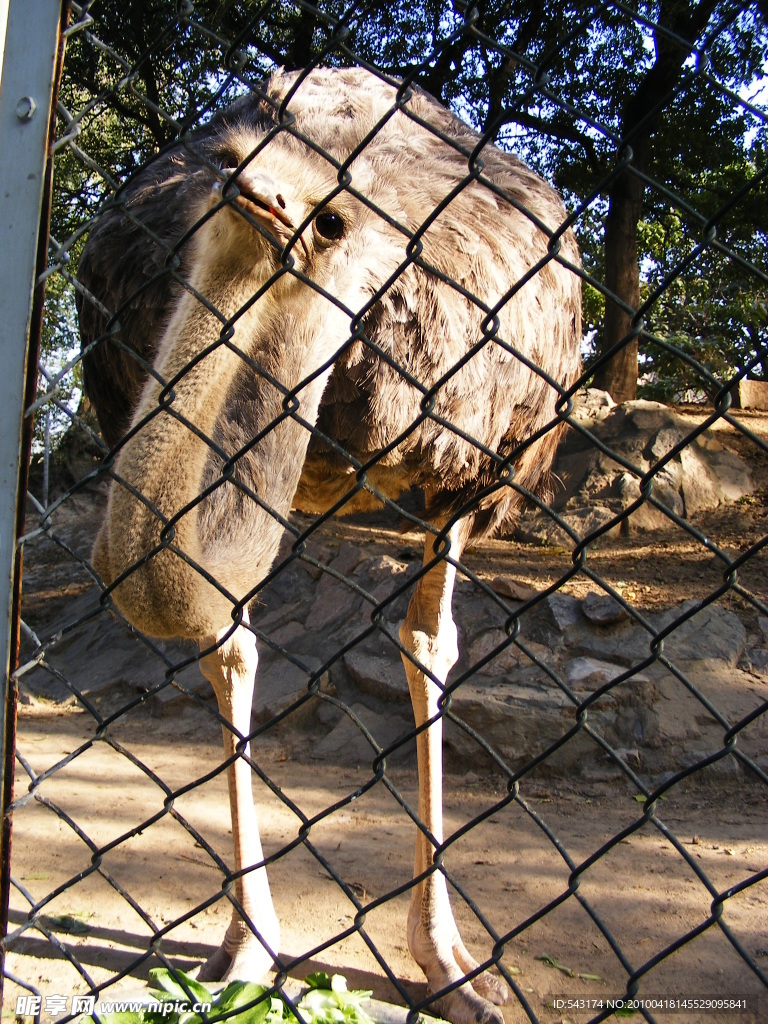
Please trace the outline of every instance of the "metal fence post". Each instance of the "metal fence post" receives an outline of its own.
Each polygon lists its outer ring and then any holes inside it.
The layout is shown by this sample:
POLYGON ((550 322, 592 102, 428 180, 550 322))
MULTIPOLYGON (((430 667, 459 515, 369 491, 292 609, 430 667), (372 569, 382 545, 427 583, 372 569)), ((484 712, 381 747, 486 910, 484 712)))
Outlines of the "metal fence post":
MULTIPOLYGON (((2 902, 0 906, 0 927, 4 935, 7 917, 10 825, 4 814, 11 795, 15 710, 10 680, 16 559, 16 525, 20 490, 24 400, 28 369, 29 344, 42 206, 46 176, 47 147, 62 7, 61 0, 5 0, 0 3, 0 241, 0 352, 3 356, 0 377, 0 651, 3 659, 0 674, 0 798, 2 802, 2 902)), ((2 994, 2 974, 0 970, 0 999, 2 994)))

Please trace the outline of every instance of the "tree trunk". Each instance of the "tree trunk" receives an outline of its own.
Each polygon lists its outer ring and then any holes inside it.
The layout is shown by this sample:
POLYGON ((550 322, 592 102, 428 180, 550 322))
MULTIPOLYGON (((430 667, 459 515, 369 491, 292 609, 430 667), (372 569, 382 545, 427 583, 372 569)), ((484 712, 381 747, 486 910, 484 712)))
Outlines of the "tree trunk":
MULTIPOLYGON (((689 51, 674 36, 695 41, 705 29, 718 0, 704 0, 696 4, 690 0, 661 0, 658 21, 674 35, 655 32, 656 59, 633 94, 627 97, 622 111, 622 137, 633 149, 633 167, 647 171, 650 161, 650 142, 659 122, 666 115, 662 105, 671 102, 689 51), (654 116, 648 121, 647 113, 656 110, 654 116)), ((619 176, 610 191, 605 240, 605 282, 607 289, 635 312, 640 305, 637 229, 642 214, 644 185, 629 169, 619 176)), ((631 330, 631 316, 606 296, 605 324, 599 350, 599 355, 624 342, 621 348, 594 375, 594 386, 608 391, 617 404, 637 397, 638 345, 636 338, 625 342, 631 330)))
POLYGON ((314 44, 314 34, 321 24, 319 19, 309 8, 301 8, 292 20, 291 36, 284 63, 286 70, 301 69, 310 65, 316 56, 317 50, 314 44))
MULTIPOLYGON (((634 311, 640 306, 640 294, 637 237, 638 223, 642 214, 643 184, 631 171, 625 171, 616 181, 609 194, 609 209, 606 223, 605 246, 605 284, 609 291, 634 311)), ((638 362, 638 338, 627 339, 632 329, 631 316, 617 303, 606 296, 605 321, 599 351, 604 354, 618 344, 623 346, 595 372, 593 386, 609 392, 616 404, 635 399, 637 392, 638 362)))

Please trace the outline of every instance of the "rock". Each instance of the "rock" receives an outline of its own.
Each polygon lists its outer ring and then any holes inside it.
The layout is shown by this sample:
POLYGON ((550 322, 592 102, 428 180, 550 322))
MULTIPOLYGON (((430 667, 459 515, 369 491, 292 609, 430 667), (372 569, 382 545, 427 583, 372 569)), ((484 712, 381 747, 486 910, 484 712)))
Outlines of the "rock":
POLYGON ((621 666, 589 657, 583 656, 568 660, 566 673, 568 682, 573 684, 599 678, 605 680, 612 678, 624 670, 621 666))
MULTIPOLYGON (((323 565, 329 564, 332 559, 332 554, 330 548, 323 544, 309 545, 306 550, 306 554, 311 557, 321 565, 316 565, 300 557, 295 564, 307 575, 314 581, 319 581, 324 574, 323 565)), ((288 536, 286 536, 286 544, 288 541, 288 536)))
MULTIPOLYGON (((351 574, 356 568, 365 559, 365 552, 356 545, 344 540, 339 546, 338 550, 335 556, 329 564, 329 568, 333 569, 337 573, 347 576, 351 574)), ((326 575, 324 578, 331 578, 326 575)))
POLYGON ((559 632, 566 633, 577 623, 580 617, 581 602, 572 596, 557 592, 547 596, 544 600, 543 605, 546 610, 547 617, 559 632))
POLYGON ((567 535, 560 529, 550 516, 530 510, 521 515, 515 526, 514 533, 514 539, 522 543, 540 546, 546 546, 561 545, 568 541, 567 535))
POLYGON ((358 566, 353 575, 356 582, 368 592, 376 603, 384 603, 383 613, 385 621, 389 623, 402 620, 405 616, 409 602, 413 592, 413 587, 408 587, 398 596, 392 599, 392 595, 416 573, 420 567, 420 562, 415 561, 410 563, 396 559, 387 554, 366 559, 358 566))
POLYGON ((493 591, 501 596, 509 598, 516 601, 525 602, 537 596, 538 590, 525 583, 508 576, 496 576, 491 582, 490 586, 493 591))
MULTIPOLYGON (((624 414, 632 430, 639 434, 654 434, 668 425, 673 425, 678 419, 668 406, 662 403, 645 399, 638 399, 624 403, 617 409, 624 414)), ((685 433, 689 432, 686 427, 685 433)))
POLYGON ((612 595, 598 593, 593 591, 588 593, 582 602, 582 610, 587 619, 599 626, 613 625, 626 620, 630 616, 627 611, 612 595))
MULTIPOLYGON (((310 756, 318 760, 332 757, 333 763, 359 765, 371 764, 377 755, 375 750, 358 725, 349 715, 343 714, 337 725, 311 749, 310 756)), ((355 703, 349 709, 363 724, 380 747, 386 748, 408 734, 413 729, 413 723, 398 715, 382 715, 359 703, 355 703)), ((410 740, 389 756, 394 760, 412 759, 415 753, 415 740, 410 740)))
MULTIPOLYGON (((290 619, 278 628, 272 629, 268 629, 265 631, 271 641, 281 647, 286 647, 292 650, 296 649, 301 640, 307 636, 307 631, 303 622, 296 619, 290 619)), ((263 628, 260 622, 260 628, 263 628)))
MULTIPOLYGON (((30 619, 41 640, 61 633, 46 652, 45 661, 80 693, 90 699, 108 697, 129 700, 162 684, 171 665, 181 665, 197 654, 197 645, 191 642, 144 640, 120 619, 108 613, 93 615, 98 605, 99 594, 94 586, 73 596, 64 594, 62 600, 48 601, 45 611, 53 616, 52 621, 44 616, 30 619)), ((72 692, 62 680, 41 666, 35 665, 19 677, 24 689, 34 697, 43 697, 56 703, 70 704, 72 692)), ((149 700, 157 713, 165 713, 165 708, 187 706, 188 700, 180 690, 172 686, 166 686, 149 700)), ((187 688, 208 696, 210 688, 194 662, 180 670, 177 679, 187 688)), ((31 651, 27 640, 20 661, 22 669, 31 651)), ((28 603, 25 609, 27 616, 35 608, 28 603)))
POLYGON ((740 380, 736 394, 738 400, 736 404, 740 408, 745 409, 768 410, 768 382, 745 379, 740 380))
POLYGON ((642 754, 637 748, 620 748, 615 751, 619 757, 632 768, 636 769, 642 767, 643 758, 642 754))
MULTIPOLYGON (((551 516, 544 513, 530 512, 523 514, 517 524, 514 533, 515 539, 523 543, 558 547, 573 548, 575 540, 551 516)), ((579 539, 585 539, 614 520, 617 514, 606 506, 592 503, 587 507, 579 507, 577 498, 574 503, 567 506, 559 515, 579 539)), ((614 528, 619 529, 620 523, 614 528)))
MULTIPOLYGON (((469 681, 454 692, 450 709, 452 714, 480 735, 514 770, 556 743, 571 729, 577 717, 576 705, 554 684, 535 670, 529 673, 524 669, 518 682, 501 682, 479 678, 469 681)), ((654 708, 660 696, 656 686, 646 678, 633 677, 602 696, 589 710, 589 723, 613 746, 635 749, 638 745, 658 747, 660 741, 660 717, 654 708)), ((601 755, 600 747, 584 731, 580 731, 547 757, 547 770, 568 771, 581 770, 601 755)), ((466 765, 487 765, 487 756, 480 745, 458 724, 448 719, 445 724, 445 744, 466 765)), ((623 671, 615 665, 609 667, 614 675, 623 671)))
POLYGON ((344 654, 344 665, 352 679, 362 691, 386 701, 408 702, 409 693, 402 659, 396 646, 382 637, 373 643, 369 640, 344 654))
POLYGON ((629 515, 625 529, 630 533, 636 532, 667 530, 671 528, 673 521, 647 500, 629 515))
POLYGON ((679 462, 671 462, 653 475, 651 493, 654 499, 664 505, 676 515, 681 517, 685 515, 687 507, 684 502, 683 489, 684 472, 679 462))
MULTIPOLYGON (((556 668, 559 663, 558 657, 552 650, 550 646, 530 640, 526 636, 525 641, 525 649, 530 652, 531 657, 551 667, 556 668)), ((520 656, 521 664, 527 665, 532 663, 525 653, 521 651, 520 656)))
POLYGON ((271 636, 274 632, 278 632, 293 621, 302 621, 307 615, 313 604, 313 598, 309 595, 302 601, 295 604, 287 604, 279 603, 257 606, 251 615, 251 621, 254 626, 271 636))
MULTIPOLYGON (((715 605, 707 607, 683 623, 664 639, 664 655, 673 661, 716 662, 735 667, 747 648, 747 632, 735 614, 715 605)), ((607 633, 592 635, 581 634, 574 639, 571 649, 574 653, 630 666, 650 657, 653 636, 637 623, 632 622, 607 633)), ((647 616, 648 623, 657 633, 665 629, 696 603, 686 602, 676 608, 647 616)))
MULTIPOLYGON (((600 684, 608 682, 616 678, 626 671, 626 667, 618 664, 588 657, 577 657, 566 662, 566 673, 569 683, 574 684, 593 682, 600 684)), ((638 672, 631 678, 637 682, 650 682, 648 676, 638 672)))
MULTIPOLYGON (((555 497, 553 508, 582 540, 611 522, 619 513, 641 497, 640 479, 651 472, 654 499, 676 516, 684 517, 737 500, 754 490, 748 467, 738 455, 725 449, 718 439, 706 431, 689 442, 691 424, 661 403, 640 400, 609 408, 603 417, 586 417, 585 424, 596 438, 617 455, 614 459, 577 431, 569 430, 556 458, 554 473, 564 484, 555 497), (668 460, 653 474, 653 467, 664 459, 668 460)), ((522 542, 572 547, 573 541, 551 516, 531 508, 520 517, 515 536, 522 542)), ((647 500, 632 512, 627 529, 652 530, 675 528, 673 518, 647 500)))
POLYGON ((711 452, 716 452, 723 451, 724 447, 715 437, 707 436, 707 434, 699 434, 696 439, 696 443, 701 447, 706 449, 711 452))
MULTIPOLYGON (((672 660, 718 661, 735 668, 746 649, 747 643, 746 629, 735 614, 717 605, 711 605, 702 609, 674 630, 664 641, 664 654, 672 660)), ((678 609, 665 612, 649 617, 656 630, 664 629, 683 613, 695 606, 696 602, 684 602, 678 609)))
POLYGON ((355 615, 363 603, 363 599, 349 586, 327 575, 321 581, 317 588, 317 593, 314 601, 305 620, 306 629, 310 632, 323 633, 343 619, 348 619, 355 615))
POLYGON ((330 732, 338 723, 343 715, 343 711, 337 706, 326 701, 320 700, 317 707, 317 720, 324 728, 325 732, 330 732))
POLYGON ((270 582, 259 594, 257 600, 270 610, 285 604, 294 606, 305 594, 305 581, 297 571, 295 563, 291 562, 280 570, 270 582))
POLYGON ((707 471, 707 466, 701 448, 689 446, 682 451, 680 456, 684 475, 683 493, 685 505, 685 513, 688 517, 698 511, 716 507, 722 501, 722 492, 713 474, 707 471))
MULTIPOLYGON (((268 633, 283 626, 289 620, 303 620, 312 604, 316 587, 308 581, 307 574, 300 561, 294 560, 286 563, 266 587, 260 590, 255 601, 251 607, 251 620, 254 625, 268 633)), ((283 552, 283 558, 288 557, 288 552, 283 552)))
POLYGON ((629 667, 648 658, 650 654, 651 636, 635 623, 624 625, 609 633, 585 633, 575 637, 569 653, 605 661, 613 661, 622 666, 629 667))
POLYGON ((461 660, 480 635, 492 629, 503 630, 509 615, 508 609, 501 607, 485 595, 478 593, 476 589, 459 587, 455 590, 453 607, 455 623, 459 631, 459 650, 461 660))
MULTIPOLYGON (((685 513, 684 501, 679 491, 681 486, 682 472, 679 463, 672 463, 653 476, 650 494, 646 491, 647 496, 645 502, 631 513, 632 526, 640 530, 661 529, 671 526, 672 520, 648 500, 651 496, 681 518, 685 513)), ((628 473, 623 473, 619 481, 619 491, 623 506, 626 507, 641 498, 642 492, 639 478, 628 473)))
MULTIPOLYGON (((536 682, 530 679, 524 683, 511 683, 474 679, 464 684, 454 692, 451 703, 451 713, 476 731, 514 770, 561 738, 572 727, 575 716, 572 702, 553 684, 547 685, 541 678, 536 682)), ((466 766, 487 766, 488 758, 481 746, 455 722, 447 720, 445 724, 445 745, 466 766)), ((562 769, 574 766, 595 746, 586 734, 580 733, 558 752, 548 764, 562 769)))
MULTIPOLYGON (((253 701, 253 722, 259 724, 264 724, 283 712, 306 695, 311 676, 323 664, 319 658, 303 656, 301 660, 306 668, 302 668, 281 657, 275 656, 268 659, 259 668, 253 701)), ((278 730, 295 728, 309 724, 317 714, 319 703, 318 698, 311 698, 290 712, 277 726, 278 730)), ((328 683, 327 673, 321 679, 321 687, 326 687, 328 683)))
POLYGON ((391 580, 396 577, 400 577, 412 568, 414 573, 419 566, 407 562, 401 561, 388 555, 378 555, 363 560, 356 568, 354 575, 367 578, 376 582, 391 580))
POLYGON ((573 398, 573 409, 570 419, 584 426, 588 426, 607 417, 616 406, 609 392, 594 388, 580 390, 573 398))
POLYGON ((200 671, 197 665, 189 665, 175 676, 175 680, 151 695, 150 699, 152 713, 157 716, 174 715, 180 713, 185 706, 190 706, 188 692, 207 699, 214 699, 213 691, 210 684, 200 671))
MULTIPOLYGON (((410 573, 416 573, 416 567, 387 555, 365 558, 364 552, 356 546, 346 542, 340 546, 337 556, 330 563, 329 568, 351 579, 369 593, 376 603, 386 601, 410 573)), ((358 594, 350 586, 326 572, 315 590, 314 600, 306 621, 307 629, 313 632, 327 632, 332 625, 338 628, 342 620, 351 620, 361 608, 367 617, 373 609, 373 605, 358 594)), ((410 592, 406 592, 385 607, 385 617, 389 622, 403 617, 410 597, 410 592)))
MULTIPOLYGON (((609 507, 592 504, 586 508, 567 508, 562 517, 564 521, 576 534, 581 540, 586 539, 612 522, 615 518, 615 514, 609 507)), ((620 528, 620 524, 616 524, 611 530, 605 532, 609 533, 620 528)), ((566 537, 565 533, 560 529, 560 535, 566 537)), ((568 537, 568 545, 572 546, 572 541, 568 537)))
POLYGON ((763 673, 768 671, 768 650, 764 649, 753 649, 748 652, 747 657, 752 669, 763 673))
MULTIPOLYGON (((732 756, 726 756, 708 765, 706 769, 706 777, 714 782, 721 780, 736 780, 743 770, 738 761, 732 756)), ((704 751, 684 751, 680 757, 680 766, 684 768, 694 766, 703 762, 706 755, 704 751)))
POLYGON ((590 706, 589 717, 593 727, 597 727, 604 738, 615 747, 624 748, 642 747, 646 749, 658 749, 665 744, 665 707, 660 714, 655 708, 662 695, 657 686, 642 674, 639 673, 613 687, 590 706))
MULTIPOLYGON (((516 671, 519 667, 520 661, 525 657, 520 649, 513 642, 494 655, 490 661, 477 671, 483 674, 497 676, 516 671)), ((483 633, 472 645, 469 652, 469 661, 471 665, 475 665, 502 645, 508 638, 506 632, 500 629, 494 629, 483 633)))
MULTIPOLYGON (((462 658, 449 677, 452 682, 488 658, 452 695, 450 713, 485 739, 509 764, 519 768, 553 747, 575 726, 578 701, 609 685, 589 706, 587 723, 631 764, 651 778, 680 769, 684 756, 699 760, 723 745, 723 727, 687 687, 658 661, 619 684, 614 680, 650 656, 652 635, 597 586, 582 602, 567 594, 544 595, 515 576, 511 557, 508 570, 494 579, 491 587, 505 599, 497 602, 464 577, 456 586, 454 605, 462 658), (532 662, 508 636, 504 625, 515 619, 508 602, 533 602, 519 620, 521 642, 536 661, 532 662), (564 681, 576 699, 568 697, 548 673, 564 681)), ((288 658, 262 642, 253 721, 259 726, 288 711, 275 728, 286 750, 294 734, 296 750, 314 746, 314 754, 353 764, 371 764, 375 751, 343 709, 306 691, 313 672, 365 627, 372 607, 344 582, 321 570, 317 578, 299 561, 286 565, 281 583, 268 587, 254 616, 270 640, 292 653, 288 658)), ((73 583, 61 567, 56 581, 62 592, 53 600, 47 594, 47 568, 43 562, 26 579, 39 575, 38 591, 26 595, 31 627, 48 642, 47 662, 90 699, 128 702, 163 683, 169 663, 181 664, 197 651, 196 645, 143 642, 113 615, 93 615, 98 597, 94 589, 67 590, 73 583)), ((689 612, 697 612, 666 637, 663 651, 701 694, 733 724, 743 719, 768 695, 768 616, 739 613, 750 626, 750 636, 731 608, 686 603, 661 612, 644 612, 653 631, 662 631, 689 612)), ((377 630, 331 666, 332 679, 322 678, 322 693, 346 701, 383 747, 395 743, 412 729, 405 675, 397 646, 377 630)), ((608 456, 574 450, 571 466, 581 474, 572 495, 587 494, 591 503, 580 507, 566 500, 562 512, 583 536, 592 515, 610 520, 638 489, 637 477, 608 456)), ((315 556, 382 601, 418 570, 418 557, 367 556, 353 543, 334 548, 315 542, 315 556)), ((614 408, 591 428, 598 432, 611 418, 625 416, 627 450, 638 468, 669 451, 678 435, 667 415, 654 405, 639 408, 654 429, 646 435, 633 427, 636 415, 614 408)), ((597 772, 607 762, 600 746, 582 729, 536 771, 597 772)), ((467 730, 449 717, 445 724, 445 747, 464 777, 474 767, 482 783, 489 758, 467 730)), ((56 686, 55 699, 73 703, 71 692, 45 668, 31 663, 19 682, 48 699, 56 686)), ((768 715, 741 730, 738 747, 767 767, 768 715)), ((668 485, 672 501, 693 502, 682 460, 672 461, 656 481, 655 492, 668 485)), ((194 703, 172 684, 145 701, 155 714, 179 714, 194 703)), ((730 454, 705 434, 689 446, 698 472, 730 454)), ((178 685, 212 700, 212 692, 194 663, 179 671, 178 685)), ((34 658, 34 636, 26 637, 25 658, 34 658)), ((711 490, 718 502, 726 492, 717 480, 711 490)))
MULTIPOLYGON (((649 450, 653 462, 658 462, 666 456, 673 450, 684 443, 687 431, 682 423, 669 423, 664 419, 663 424, 653 437, 649 450)), ((670 462, 663 468, 667 469, 674 466, 674 462, 670 462)), ((678 465, 678 484, 679 482, 679 463, 678 465)))
MULTIPOLYGON (((752 493, 754 489, 754 483, 747 465, 738 455, 721 447, 711 454, 711 460, 722 495, 722 501, 731 502, 739 501, 744 496, 752 493)), ((711 452, 709 443, 706 451, 711 452)))

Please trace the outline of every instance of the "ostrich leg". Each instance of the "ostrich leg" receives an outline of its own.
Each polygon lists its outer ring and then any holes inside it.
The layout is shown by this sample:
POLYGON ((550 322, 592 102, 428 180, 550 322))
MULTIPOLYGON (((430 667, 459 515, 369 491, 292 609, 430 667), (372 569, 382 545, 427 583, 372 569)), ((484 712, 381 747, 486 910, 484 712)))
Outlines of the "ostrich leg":
MULTIPOLYGON (((266 869, 262 866, 239 876, 234 883, 235 896, 246 915, 256 926, 260 935, 259 939, 234 908, 222 945, 202 967, 199 973, 200 980, 259 980, 270 969, 279 950, 280 930, 272 901, 266 869)), ((213 687, 220 713, 227 724, 222 725, 225 758, 234 757, 238 741, 250 732, 252 702, 257 664, 255 637, 245 628, 239 627, 213 652, 200 660, 201 670, 213 687)), ((236 872, 264 860, 252 791, 251 767, 241 755, 227 768, 236 872)), ((201 645, 205 648, 229 632, 223 629, 217 637, 201 645)), ((244 610, 243 619, 247 625, 247 614, 244 610)))
MULTIPOLYGON (((433 865, 435 845, 443 843, 442 798, 442 718, 436 718, 441 689, 421 666, 443 685, 458 656, 457 633, 451 609, 455 567, 443 559, 419 580, 400 631, 401 641, 418 662, 418 667, 407 656, 403 657, 417 727, 434 718, 431 725, 417 736, 419 787, 418 813, 429 834, 418 828, 415 858, 415 875, 419 877, 433 865)), ((452 914, 445 877, 438 869, 413 887, 408 920, 408 942, 411 953, 426 975, 431 990, 436 992, 453 983, 478 966, 463 944, 452 914)), ((443 997, 434 1008, 454 1024, 503 1024, 502 1015, 490 1004, 507 1002, 508 990, 502 981, 485 972, 443 997)), ((467 537, 466 523, 458 523, 450 529, 450 555, 458 560, 467 537)), ((428 535, 425 542, 424 565, 434 558, 433 539, 428 535)))

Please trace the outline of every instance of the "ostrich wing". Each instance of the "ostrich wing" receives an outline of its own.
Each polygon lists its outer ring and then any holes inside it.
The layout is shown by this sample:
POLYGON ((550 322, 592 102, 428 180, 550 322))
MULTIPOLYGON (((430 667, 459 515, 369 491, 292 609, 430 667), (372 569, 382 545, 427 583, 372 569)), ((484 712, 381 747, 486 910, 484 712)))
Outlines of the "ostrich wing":
POLYGON ((78 281, 87 294, 77 294, 85 389, 94 405, 105 440, 114 447, 125 434, 155 354, 157 342, 184 285, 186 249, 179 244, 192 224, 189 214, 195 199, 213 184, 217 141, 227 119, 244 117, 255 123, 269 123, 263 109, 247 96, 184 141, 161 153, 102 208, 93 225, 78 268, 78 281), (103 314, 102 305, 111 316, 103 314))
POLYGON ((116 446, 125 433, 155 353, 156 344, 168 311, 180 287, 165 264, 166 255, 178 238, 179 224, 173 217, 178 205, 178 189, 166 181, 132 205, 141 207, 132 212, 164 239, 162 245, 118 205, 104 210, 92 231, 79 265, 78 281, 98 302, 79 292, 77 304, 83 353, 83 373, 86 392, 94 404, 104 438, 110 447, 116 446), (117 318, 102 313, 101 303, 117 318))

